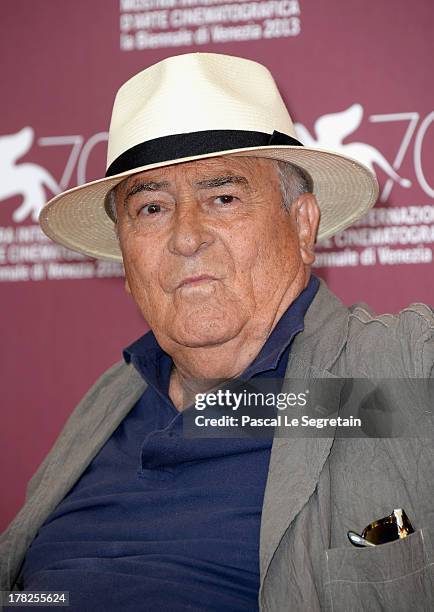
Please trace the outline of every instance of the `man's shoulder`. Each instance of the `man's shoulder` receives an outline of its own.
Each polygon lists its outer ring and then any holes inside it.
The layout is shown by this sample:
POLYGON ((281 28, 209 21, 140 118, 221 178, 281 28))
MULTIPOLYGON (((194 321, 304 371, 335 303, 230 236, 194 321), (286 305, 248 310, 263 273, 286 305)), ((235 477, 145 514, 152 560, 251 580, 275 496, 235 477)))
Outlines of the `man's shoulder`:
POLYGON ((92 391, 109 384, 115 383, 129 375, 131 369, 124 359, 121 359, 110 366, 102 372, 91 386, 88 392, 92 391))
POLYGON ((424 304, 412 304, 396 314, 376 314, 370 307, 363 303, 357 303, 347 308, 322 279, 317 293, 306 314, 304 331, 294 340, 292 353, 305 363, 338 376, 349 377, 424 377, 432 375, 434 366, 434 314, 432 308, 424 304))
POLYGON ((112 404, 115 396, 120 400, 135 388, 140 389, 145 386, 143 379, 132 364, 128 364, 122 359, 115 363, 103 372, 89 389, 74 411, 71 416, 78 412, 87 412, 93 407, 95 407, 95 400, 99 399, 98 404, 103 405, 106 410, 108 403, 112 404))
POLYGON ((369 306, 364 303, 356 303, 349 308, 351 319, 364 325, 379 324, 386 328, 393 329, 402 328, 403 330, 410 329, 419 328, 423 331, 427 331, 434 328, 434 310, 429 306, 422 303, 413 303, 408 306, 397 313, 393 314, 388 313, 380 314, 375 313, 369 306))
POLYGON ((357 303, 349 308, 348 325, 348 333, 346 347, 346 352, 358 365, 362 374, 382 376, 399 377, 405 376, 414 377, 423 377, 431 375, 434 363, 434 313, 432 308, 425 304, 419 303, 414 303, 395 314, 377 314, 365 304, 357 303))
POLYGON ((132 364, 127 365, 124 360, 120 360, 104 371, 90 388, 72 412, 48 455, 28 484, 27 499, 31 496, 39 485, 48 466, 52 463, 54 458, 68 454, 75 456, 80 456, 87 444, 90 448, 97 447, 96 438, 107 439, 115 428, 132 407, 143 392, 146 385, 132 364))
POLYGON ((117 381, 125 376, 128 370, 128 367, 124 360, 119 360, 104 370, 99 375, 90 386, 86 394, 93 392, 102 387, 117 381))
POLYGON ((126 364, 124 360, 119 360, 104 371, 89 388, 69 418, 71 420, 79 416, 81 419, 84 413, 88 413, 90 409, 95 407, 95 402, 99 397, 101 405, 106 405, 104 398, 108 398, 117 392, 121 393, 124 386, 131 383, 137 378, 137 384, 139 381, 139 375, 132 365, 126 364))

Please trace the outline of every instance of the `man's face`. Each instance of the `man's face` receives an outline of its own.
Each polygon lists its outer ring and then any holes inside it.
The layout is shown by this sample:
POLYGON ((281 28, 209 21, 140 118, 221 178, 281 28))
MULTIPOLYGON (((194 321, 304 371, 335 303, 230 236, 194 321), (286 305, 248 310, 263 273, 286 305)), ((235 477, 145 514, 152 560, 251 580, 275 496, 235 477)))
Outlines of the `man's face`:
POLYGON ((162 347, 169 352, 177 345, 188 347, 216 346, 234 338, 250 327, 255 330, 255 322, 271 319, 297 279, 304 264, 299 240, 300 228, 296 213, 284 211, 278 175, 272 161, 258 158, 220 157, 191 162, 143 172, 127 178, 116 190, 119 239, 124 261, 128 288, 162 347))

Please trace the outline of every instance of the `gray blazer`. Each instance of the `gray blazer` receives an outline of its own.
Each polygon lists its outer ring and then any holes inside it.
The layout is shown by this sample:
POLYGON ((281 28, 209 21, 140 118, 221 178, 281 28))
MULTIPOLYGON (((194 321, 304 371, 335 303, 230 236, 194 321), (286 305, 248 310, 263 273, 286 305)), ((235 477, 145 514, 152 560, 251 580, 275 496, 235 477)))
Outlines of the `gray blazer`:
MULTIPOLYGON (((262 612, 307 611, 427 611, 434 610, 433 565, 434 558, 433 433, 432 413, 423 419, 416 406, 406 403, 402 408, 413 413, 414 435, 407 439, 389 438, 343 439, 332 434, 327 437, 283 437, 277 430, 273 444, 263 507, 260 540, 260 578, 259 607, 262 612), (416 531, 407 538, 372 548, 354 548, 347 539, 346 532, 350 529, 360 532, 367 524, 401 507, 405 509, 416 531)), ((413 304, 398 315, 374 316, 363 304, 347 309, 322 283, 305 317, 305 330, 294 339, 286 373, 286 378, 427 378, 434 374, 434 316, 431 309, 421 304, 413 304)), ((42 524, 63 498, 144 391, 146 385, 134 367, 121 361, 104 373, 74 410, 54 446, 28 485, 26 503, 0 539, 1 589, 20 588, 20 570, 27 550, 42 524)), ((341 401, 338 384, 336 402, 341 401)))

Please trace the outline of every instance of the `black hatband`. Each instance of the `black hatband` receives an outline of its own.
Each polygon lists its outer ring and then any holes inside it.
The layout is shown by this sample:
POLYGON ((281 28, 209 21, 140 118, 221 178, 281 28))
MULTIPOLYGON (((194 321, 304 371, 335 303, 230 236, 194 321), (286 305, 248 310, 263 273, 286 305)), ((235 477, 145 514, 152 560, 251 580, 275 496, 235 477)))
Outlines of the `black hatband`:
POLYGON ((272 135, 261 132, 238 130, 207 130, 196 132, 172 135, 156 138, 136 145, 123 153, 111 163, 105 175, 107 177, 113 176, 135 168, 139 168, 147 165, 190 157, 235 149, 255 147, 287 145, 296 146, 304 146, 299 141, 286 134, 276 131, 272 135))

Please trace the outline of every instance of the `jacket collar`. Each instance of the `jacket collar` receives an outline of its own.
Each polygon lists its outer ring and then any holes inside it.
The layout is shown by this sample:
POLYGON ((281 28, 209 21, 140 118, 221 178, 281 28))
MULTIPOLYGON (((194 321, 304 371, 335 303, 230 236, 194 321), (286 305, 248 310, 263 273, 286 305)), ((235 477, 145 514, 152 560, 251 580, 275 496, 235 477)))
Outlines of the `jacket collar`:
MULTIPOLYGON (((325 370, 330 370, 339 357, 346 342, 348 333, 349 309, 328 288, 324 281, 320 279, 320 285, 316 295, 305 315, 304 331, 295 338, 291 350, 291 355, 305 365, 318 373, 325 370)), ((289 362, 286 375, 291 375, 291 365, 289 362)))

